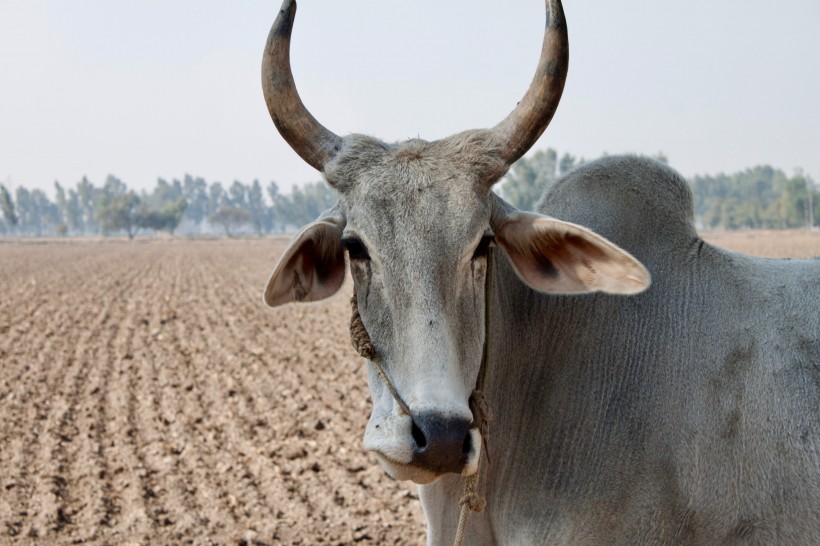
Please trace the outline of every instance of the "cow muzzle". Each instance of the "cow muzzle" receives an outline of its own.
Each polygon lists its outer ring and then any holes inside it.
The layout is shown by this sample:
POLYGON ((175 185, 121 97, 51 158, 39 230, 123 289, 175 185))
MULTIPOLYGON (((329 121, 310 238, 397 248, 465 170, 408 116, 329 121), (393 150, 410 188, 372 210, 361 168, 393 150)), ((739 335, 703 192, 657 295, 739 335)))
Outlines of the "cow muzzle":
POLYGON ((433 412, 425 412, 411 417, 405 414, 393 415, 380 419, 374 415, 369 422, 365 433, 364 446, 366 450, 374 452, 383 468, 394 479, 412 481, 419 484, 430 483, 444 474, 453 473, 469 476, 477 472, 482 439, 477 428, 471 428, 471 421, 460 417, 447 416, 433 412))

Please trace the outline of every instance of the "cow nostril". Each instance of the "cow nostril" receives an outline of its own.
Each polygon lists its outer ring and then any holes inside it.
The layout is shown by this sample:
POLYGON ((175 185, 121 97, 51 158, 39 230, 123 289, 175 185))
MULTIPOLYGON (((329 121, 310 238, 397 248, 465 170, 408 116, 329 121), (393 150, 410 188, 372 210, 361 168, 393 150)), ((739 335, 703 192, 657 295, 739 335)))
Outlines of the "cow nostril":
POLYGON ((421 429, 416 425, 415 421, 413 421, 411 430, 412 436, 418 448, 422 449, 426 447, 427 443, 427 439, 421 429))
POLYGON ((471 452, 472 448, 472 435, 468 432, 465 438, 462 447, 462 455, 469 456, 471 452))

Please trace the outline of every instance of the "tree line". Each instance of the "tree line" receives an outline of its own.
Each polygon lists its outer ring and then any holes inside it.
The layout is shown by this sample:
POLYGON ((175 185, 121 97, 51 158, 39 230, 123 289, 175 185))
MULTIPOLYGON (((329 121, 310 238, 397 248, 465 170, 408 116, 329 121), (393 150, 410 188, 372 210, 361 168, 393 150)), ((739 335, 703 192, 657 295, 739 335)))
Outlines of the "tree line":
MULTIPOLYGON (((765 165, 746 169, 732 174, 697 175, 687 181, 692 191, 696 226, 700 229, 774 229, 816 226, 820 220, 820 189, 809 176, 799 170, 793 176, 789 176, 780 169, 765 165)), ((585 160, 566 153, 560 157, 555 149, 538 151, 520 160, 513 166, 500 185, 500 192, 503 197, 517 207, 524 210, 533 210, 541 196, 563 175, 584 164, 585 160)), ((653 158, 663 163, 669 163, 665 155, 659 154, 653 158)))
POLYGON ((208 183, 203 178, 186 175, 181 179, 166 180, 161 177, 151 191, 136 192, 115 176, 109 175, 102 185, 96 185, 84 177, 73 187, 66 188, 57 181, 54 185, 54 202, 42 190, 17 187, 13 195, 0 183, 0 235, 49 236, 126 235, 131 238, 140 233, 166 232, 170 234, 199 235, 222 233, 231 236, 242 233, 265 234, 290 231, 313 220, 320 213, 336 203, 336 194, 322 181, 295 188, 288 194, 280 193, 277 183, 269 182, 265 188, 256 179, 249 185, 236 180, 226 188, 219 182, 208 183))
MULTIPOLYGON (((288 194, 280 193, 277 183, 270 181, 264 189, 257 179, 248 185, 236 180, 226 188, 219 182, 208 183, 203 178, 186 175, 180 180, 158 179, 152 191, 136 192, 115 176, 109 175, 100 186, 83 177, 73 188, 54 182, 54 201, 42 190, 17 187, 13 194, 0 183, 0 235, 41 236, 127 235, 130 239, 139 233, 160 233, 198 235, 221 233, 231 236, 243 233, 260 235, 292 231, 310 222, 336 201, 336 193, 321 180, 295 188, 288 194)), ((688 181, 693 192, 695 220, 699 228, 743 229, 748 228, 792 228, 816 225, 820 214, 820 191, 809 176, 799 170, 792 176, 770 166, 757 166, 733 174, 697 175, 688 181)), ((585 160, 550 148, 533 153, 515 163, 498 188, 500 195, 522 210, 533 210, 541 196, 561 176, 584 164, 585 160)), ((659 153, 655 158, 665 163, 667 158, 659 153)))

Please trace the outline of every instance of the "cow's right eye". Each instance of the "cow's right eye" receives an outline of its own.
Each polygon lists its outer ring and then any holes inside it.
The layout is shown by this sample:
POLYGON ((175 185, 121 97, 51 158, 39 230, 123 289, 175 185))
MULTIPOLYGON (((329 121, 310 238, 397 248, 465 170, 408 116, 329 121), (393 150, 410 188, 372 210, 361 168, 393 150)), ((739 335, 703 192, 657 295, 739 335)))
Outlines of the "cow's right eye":
POLYGON ((369 260, 370 257, 366 247, 359 238, 351 237, 342 239, 342 242, 348 253, 350 260, 369 260))
POLYGON ((491 234, 483 236, 475 250, 473 256, 473 260, 484 257, 488 254, 489 249, 495 239, 491 234))

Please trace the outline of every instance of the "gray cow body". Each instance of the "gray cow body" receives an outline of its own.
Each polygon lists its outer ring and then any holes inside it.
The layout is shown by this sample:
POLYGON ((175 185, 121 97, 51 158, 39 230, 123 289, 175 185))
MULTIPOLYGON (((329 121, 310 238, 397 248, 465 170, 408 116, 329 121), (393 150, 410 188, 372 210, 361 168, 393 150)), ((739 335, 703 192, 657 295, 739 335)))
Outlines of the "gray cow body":
MULTIPOLYGON (((523 285, 502 252, 495 261, 487 396, 494 414, 489 443, 490 464, 482 463, 480 488, 488 503, 484 512, 470 516, 465 544, 631 544, 764 544, 803 545, 820 544, 820 261, 754 259, 704 244, 693 229, 691 193, 679 175, 654 161, 629 157, 601 159, 570 174, 551 191, 539 208, 542 213, 589 227, 633 254, 650 270, 654 283, 645 293, 628 298, 603 294, 573 296, 540 294, 523 285)), ((420 489, 432 545, 452 543, 464 481, 452 474, 420 489)))
POLYGON ((268 111, 281 136, 340 193, 337 205, 300 231, 274 267, 263 298, 272 307, 327 298, 341 288, 349 264, 356 290, 357 346, 366 360, 373 409, 362 442, 391 477, 419 483, 431 544, 453 544, 465 479, 477 482, 487 508, 467 520, 465 544, 627 545, 644 544, 690 545, 745 544, 820 545, 820 261, 757 260, 722 251, 702 242, 692 227, 692 197, 683 179, 657 162, 635 158, 608 158, 578 169, 551 191, 540 214, 517 211, 490 192, 493 185, 541 136, 556 110, 566 78, 569 55, 567 28, 560 0, 545 0, 546 20, 541 56, 529 89, 508 116, 490 129, 465 131, 431 143, 420 139, 391 144, 360 135, 338 136, 318 122, 300 100, 290 67, 290 39, 296 12, 295 0, 284 0, 262 55, 262 85, 268 111), (494 414, 486 457, 481 451, 480 386, 494 414), (479 373, 485 329, 485 302, 490 301, 488 380, 482 388, 479 373), (492 264, 492 291, 486 301, 484 287, 492 264))

